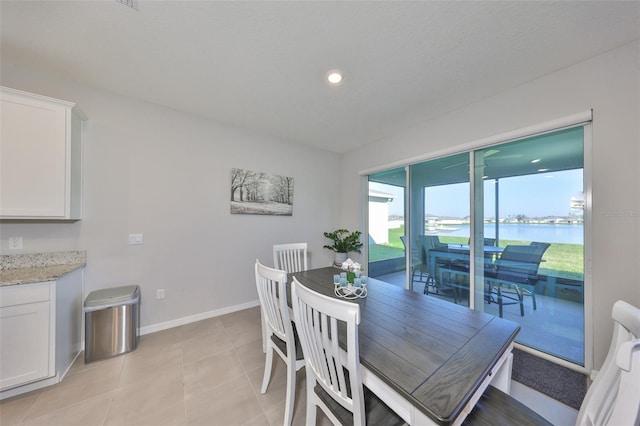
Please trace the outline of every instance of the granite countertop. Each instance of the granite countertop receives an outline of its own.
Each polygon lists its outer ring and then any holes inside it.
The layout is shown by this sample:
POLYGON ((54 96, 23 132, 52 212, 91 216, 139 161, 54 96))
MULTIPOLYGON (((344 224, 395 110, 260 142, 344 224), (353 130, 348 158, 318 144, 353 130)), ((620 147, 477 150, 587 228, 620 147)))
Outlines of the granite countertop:
POLYGON ((0 256, 0 286, 26 284, 40 282, 54 281, 67 274, 75 270, 86 266, 86 251, 72 251, 70 252, 34 253, 28 254, 6 255, 0 256))

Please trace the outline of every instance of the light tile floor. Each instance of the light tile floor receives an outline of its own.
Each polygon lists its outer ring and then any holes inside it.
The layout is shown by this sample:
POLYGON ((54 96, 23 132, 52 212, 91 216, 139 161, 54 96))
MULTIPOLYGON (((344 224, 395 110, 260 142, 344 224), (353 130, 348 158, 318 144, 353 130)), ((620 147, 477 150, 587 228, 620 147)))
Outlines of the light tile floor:
MULTIPOLYGON (((285 366, 281 359, 274 355, 274 370, 267 394, 260 393, 264 364, 264 355, 261 348, 260 308, 253 308, 142 336, 134 352, 85 365, 82 353, 65 378, 59 384, 0 402, 0 425, 95 426, 226 425, 282 425, 284 414, 286 377, 285 366)), ((546 416, 556 424, 571 424, 567 417, 575 419, 575 413, 560 406, 559 415, 552 415, 553 401, 541 394, 541 402, 530 405, 530 391, 527 387, 517 398, 546 416)), ((293 425, 304 425, 306 400, 304 368, 296 374, 297 389, 293 425)), ((319 409, 317 424, 323 426, 331 424, 319 409)))
MULTIPOLYGON (((284 362, 276 355, 270 386, 266 394, 260 393, 264 364, 264 356, 261 345, 260 308, 253 308, 142 336, 135 352, 85 365, 82 353, 61 383, 42 390, 36 391, 0 402, 0 425, 47 425, 51 426, 130 425, 281 425, 283 421, 286 375, 284 362)), ((294 424, 305 425, 305 373, 303 369, 298 372, 294 424)), ((319 413, 318 424, 328 424, 328 420, 319 413)))

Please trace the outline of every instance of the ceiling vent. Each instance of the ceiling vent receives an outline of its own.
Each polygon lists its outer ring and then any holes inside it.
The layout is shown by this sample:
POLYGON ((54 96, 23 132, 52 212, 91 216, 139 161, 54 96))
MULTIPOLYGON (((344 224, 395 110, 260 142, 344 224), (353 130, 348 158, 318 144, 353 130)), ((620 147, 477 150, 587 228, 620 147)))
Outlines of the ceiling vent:
POLYGON ((138 0, 115 0, 137 11, 139 11, 138 0))

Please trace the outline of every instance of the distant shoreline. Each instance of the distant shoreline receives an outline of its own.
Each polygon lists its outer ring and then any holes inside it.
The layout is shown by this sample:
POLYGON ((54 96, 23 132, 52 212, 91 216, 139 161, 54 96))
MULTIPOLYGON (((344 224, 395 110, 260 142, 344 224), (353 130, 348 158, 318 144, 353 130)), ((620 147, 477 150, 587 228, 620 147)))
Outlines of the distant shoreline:
MULTIPOLYGON (((499 239, 504 240, 539 241, 554 243, 577 244, 583 245, 584 239, 584 223, 498 223, 499 239)), ((452 236, 463 237, 469 237, 470 233, 470 223, 462 223, 460 224, 439 224, 434 232, 428 231, 427 225, 425 225, 425 233, 432 235, 452 236), (445 230, 441 228, 454 228, 445 230)), ((484 230, 485 237, 491 238, 495 238, 495 223, 484 223, 484 230)), ((389 228, 399 228, 404 225, 404 220, 393 220, 389 222, 389 228)))

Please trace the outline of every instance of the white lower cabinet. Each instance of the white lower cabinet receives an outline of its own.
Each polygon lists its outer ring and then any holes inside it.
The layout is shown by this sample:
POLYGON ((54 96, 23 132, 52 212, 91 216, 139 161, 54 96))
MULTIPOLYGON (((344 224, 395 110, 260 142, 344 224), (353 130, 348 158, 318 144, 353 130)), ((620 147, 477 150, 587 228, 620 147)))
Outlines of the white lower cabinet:
POLYGON ((6 389, 19 385, 54 376, 55 372, 54 354, 55 346, 51 351, 51 344, 55 339, 55 312, 52 306, 55 302, 54 283, 39 283, 0 288, 0 389, 6 389))
POLYGON ((82 270, 77 270, 56 281, 0 287, 0 400, 59 382, 71 365, 81 348, 82 270), (56 309, 60 311, 56 317, 56 309))

